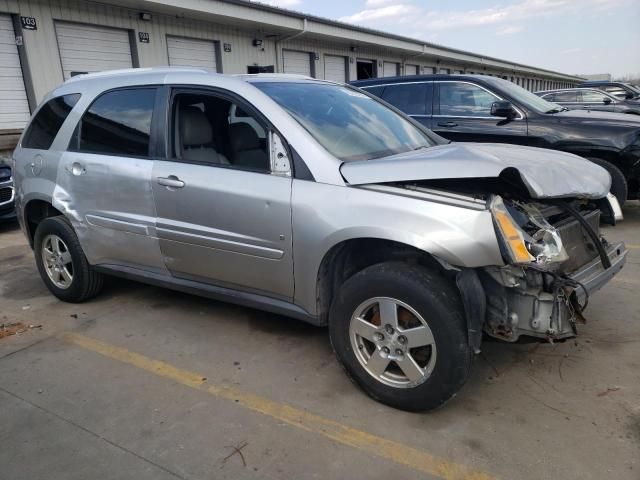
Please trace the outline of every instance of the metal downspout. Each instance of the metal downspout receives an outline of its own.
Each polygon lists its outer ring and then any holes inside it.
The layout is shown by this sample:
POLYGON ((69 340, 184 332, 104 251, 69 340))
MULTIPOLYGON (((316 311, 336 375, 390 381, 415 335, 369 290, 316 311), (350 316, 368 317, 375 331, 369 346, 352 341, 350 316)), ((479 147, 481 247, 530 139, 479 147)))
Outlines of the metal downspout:
POLYGON ((288 41, 298 37, 306 33, 307 33, 307 27, 308 25, 307 18, 303 18, 303 29, 296 33, 286 37, 280 39, 275 41, 276 63, 276 73, 281 73, 280 62, 280 46, 281 42, 288 41))

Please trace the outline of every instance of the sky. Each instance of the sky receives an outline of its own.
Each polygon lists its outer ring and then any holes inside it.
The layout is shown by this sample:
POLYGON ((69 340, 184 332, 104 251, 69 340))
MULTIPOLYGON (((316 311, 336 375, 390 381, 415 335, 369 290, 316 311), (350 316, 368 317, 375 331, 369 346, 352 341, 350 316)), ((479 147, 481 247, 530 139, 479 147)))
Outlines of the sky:
POLYGON ((610 73, 617 77, 625 75, 640 75, 640 0, 260 0, 265 3, 340 21, 402 35, 437 44, 570 74, 610 73))

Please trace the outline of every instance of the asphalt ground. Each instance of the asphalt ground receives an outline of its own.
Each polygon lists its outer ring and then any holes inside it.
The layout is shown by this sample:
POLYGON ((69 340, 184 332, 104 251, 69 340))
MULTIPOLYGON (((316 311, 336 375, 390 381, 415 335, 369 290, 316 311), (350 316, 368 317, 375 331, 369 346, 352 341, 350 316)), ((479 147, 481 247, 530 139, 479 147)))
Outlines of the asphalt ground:
POLYGON ((420 414, 401 412, 376 403, 351 384, 335 360, 325 330, 271 314, 113 278, 98 298, 81 305, 65 304, 51 296, 38 276, 32 252, 16 224, 0 224, 0 324, 21 324, 16 334, 0 338, 0 479, 100 479, 390 479, 640 479, 640 203, 631 201, 625 209, 625 221, 605 231, 610 240, 625 240, 631 249, 626 267, 616 279, 592 297, 577 338, 559 344, 484 342, 468 383, 453 400, 437 411, 420 414))

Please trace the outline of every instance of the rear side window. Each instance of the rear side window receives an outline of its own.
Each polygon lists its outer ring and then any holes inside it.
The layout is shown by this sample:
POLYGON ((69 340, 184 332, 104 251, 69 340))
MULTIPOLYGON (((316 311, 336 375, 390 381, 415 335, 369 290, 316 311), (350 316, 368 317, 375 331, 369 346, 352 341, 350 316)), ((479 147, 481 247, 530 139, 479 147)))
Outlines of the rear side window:
POLYGON ((574 103, 578 101, 577 95, 577 91, 566 91, 562 92, 559 92, 555 93, 554 100, 556 102, 565 102, 574 103))
POLYGON ((80 151, 89 153, 145 157, 149 155, 152 116, 154 107, 156 92, 156 88, 141 88, 112 91, 101 95, 89 108, 84 114, 78 125, 70 146, 70 150, 80 151))
POLYGON ((51 99, 44 105, 40 109, 33 119, 26 132, 22 142, 22 148, 40 149, 45 150, 49 149, 62 125, 80 97, 80 94, 70 94, 51 99))
POLYGON ((427 94, 428 85, 425 83, 413 83, 409 84, 399 84, 387 86, 381 98, 402 111, 410 115, 422 115, 426 114, 427 94))

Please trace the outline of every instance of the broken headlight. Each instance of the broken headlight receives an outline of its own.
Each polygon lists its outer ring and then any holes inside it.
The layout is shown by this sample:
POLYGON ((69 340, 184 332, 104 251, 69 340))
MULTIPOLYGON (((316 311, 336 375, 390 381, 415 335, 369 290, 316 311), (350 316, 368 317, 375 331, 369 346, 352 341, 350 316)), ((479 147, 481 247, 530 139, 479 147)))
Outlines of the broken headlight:
POLYGON ((559 233, 544 217, 537 207, 531 204, 513 202, 511 208, 517 215, 520 221, 516 221, 501 197, 496 195, 491 200, 490 207, 503 249, 511 264, 523 264, 536 263, 542 265, 549 263, 555 263, 564 262, 568 257, 559 233), (524 224, 529 228, 523 228, 524 224))

